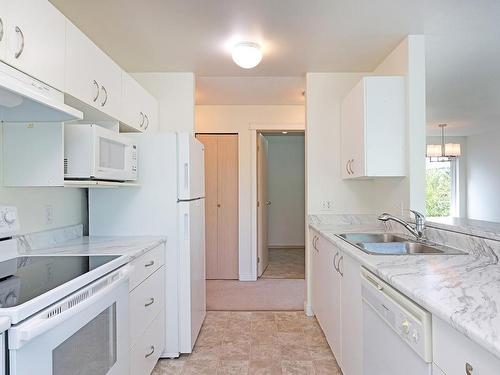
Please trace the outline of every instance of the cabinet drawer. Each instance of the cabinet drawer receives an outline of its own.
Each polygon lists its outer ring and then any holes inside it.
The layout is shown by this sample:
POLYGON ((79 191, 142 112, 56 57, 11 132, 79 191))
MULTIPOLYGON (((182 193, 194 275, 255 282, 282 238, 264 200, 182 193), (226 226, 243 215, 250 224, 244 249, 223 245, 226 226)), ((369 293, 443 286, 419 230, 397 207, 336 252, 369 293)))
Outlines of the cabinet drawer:
POLYGON ((164 349, 165 321, 163 310, 160 313, 147 329, 145 332, 131 349, 130 362, 130 375, 150 375, 164 349))
POLYGON ((164 272, 165 267, 163 266, 154 273, 130 293, 129 306, 130 312, 129 316, 130 322, 130 342, 133 344, 136 340, 146 329, 164 306, 165 277, 164 272))
POLYGON ((134 289, 143 281, 161 267, 164 263, 164 245, 162 244, 143 255, 137 259, 130 263, 132 270, 130 276, 130 280, 129 287, 131 291, 134 289))
POLYGON ((500 367, 500 359, 494 356, 486 350, 459 332, 454 329, 447 323, 437 318, 433 318, 433 361, 445 374, 454 375, 467 374, 466 367, 468 363, 471 367, 469 373, 481 375, 498 375, 500 367))

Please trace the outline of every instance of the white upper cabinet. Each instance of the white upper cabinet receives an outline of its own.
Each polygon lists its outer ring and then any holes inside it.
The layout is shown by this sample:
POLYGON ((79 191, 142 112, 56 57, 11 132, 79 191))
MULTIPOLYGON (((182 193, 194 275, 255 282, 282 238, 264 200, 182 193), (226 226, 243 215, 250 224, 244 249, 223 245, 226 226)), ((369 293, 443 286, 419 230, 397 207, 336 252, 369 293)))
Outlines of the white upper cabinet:
POLYGON ((149 128, 155 127, 158 120, 158 101, 150 94, 133 78, 124 71, 122 74, 122 103, 120 121, 128 127, 133 129, 122 128, 124 131, 129 130, 134 130, 145 131, 149 128))
POLYGON ((84 34, 74 25, 68 19, 66 22, 66 69, 65 92, 73 97, 86 104, 115 119, 120 119, 121 103, 121 88, 122 72, 121 68, 102 51, 84 34))
POLYGON ((404 176, 406 168, 405 147, 406 101, 404 77, 396 76, 369 76, 362 79, 343 100, 341 108, 341 134, 342 176, 345 179, 368 177, 404 176))
POLYGON ((61 91, 64 89, 65 53, 65 18, 48 0, 0 0, 0 59, 14 67, 61 91))

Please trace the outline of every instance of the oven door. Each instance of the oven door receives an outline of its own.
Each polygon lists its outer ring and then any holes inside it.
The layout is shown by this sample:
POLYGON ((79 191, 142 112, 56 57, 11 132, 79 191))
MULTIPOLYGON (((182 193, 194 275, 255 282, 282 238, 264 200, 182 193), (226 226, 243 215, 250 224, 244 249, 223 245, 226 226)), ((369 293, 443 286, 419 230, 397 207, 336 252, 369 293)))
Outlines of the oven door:
POLYGON ((129 373, 128 352, 128 277, 126 268, 121 268, 96 281, 32 317, 11 328, 8 333, 10 375, 26 375, 35 373, 39 375, 121 375, 129 373))
POLYGON ((106 129, 100 129, 96 126, 95 133, 95 156, 94 177, 98 179, 107 180, 115 180, 119 181, 134 180, 134 174, 137 174, 136 168, 137 156, 136 146, 125 137, 118 133, 114 133, 106 129))

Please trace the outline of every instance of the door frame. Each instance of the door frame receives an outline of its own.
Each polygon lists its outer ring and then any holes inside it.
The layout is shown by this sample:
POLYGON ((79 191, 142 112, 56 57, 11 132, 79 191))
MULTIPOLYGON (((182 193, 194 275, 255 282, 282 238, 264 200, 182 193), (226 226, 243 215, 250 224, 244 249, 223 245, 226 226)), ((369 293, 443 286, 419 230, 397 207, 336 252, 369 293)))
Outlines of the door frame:
MULTIPOLYGON (((257 234, 258 230, 257 223, 258 218, 257 205, 257 187, 257 134, 261 132, 265 133, 285 131, 292 132, 303 132, 306 138, 306 127, 304 123, 288 123, 266 124, 250 124, 249 129, 251 136, 251 214, 251 266, 252 274, 248 281, 257 281, 258 267, 257 263, 258 251, 257 234)), ((305 216, 306 230, 307 228, 307 160, 305 160, 305 182, 306 187, 305 194, 305 216)), ((307 284, 307 259, 308 257, 306 252, 306 286, 307 284)), ((307 154, 305 151, 305 158, 307 158, 307 154)))

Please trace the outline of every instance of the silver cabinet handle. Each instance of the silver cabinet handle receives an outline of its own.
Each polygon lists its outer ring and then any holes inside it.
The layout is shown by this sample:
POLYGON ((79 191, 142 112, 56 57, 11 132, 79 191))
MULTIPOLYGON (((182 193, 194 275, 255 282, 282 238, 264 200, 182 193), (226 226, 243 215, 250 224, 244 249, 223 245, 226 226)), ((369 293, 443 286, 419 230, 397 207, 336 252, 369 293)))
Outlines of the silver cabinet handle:
POLYGON ((101 103, 101 107, 104 107, 106 105, 108 98, 108 94, 106 88, 103 86, 101 86, 101 89, 105 96, 103 101, 101 103))
POLYGON ((4 29, 3 20, 4 19, 0 18, 0 41, 4 40, 3 39, 4 33, 4 29))
POLYGON ((96 102, 99 96, 100 90, 100 88, 98 82, 95 80, 93 80, 93 86, 96 88, 95 93, 95 94, 92 100, 94 101, 92 102, 96 102))
POLYGON ((337 252, 334 257, 333 264, 336 271, 338 272, 337 264, 336 261, 339 254, 338 251, 337 252))
POLYGON ((149 302, 148 302, 143 306, 147 307, 151 305, 155 302, 155 299, 154 298, 150 298, 149 302))
POLYGON ((354 174, 354 172, 352 168, 352 164, 354 161, 354 159, 351 159, 349 163, 349 166, 350 174, 354 174))
POLYGON ((313 241, 313 248, 316 250, 318 250, 316 244, 316 243, 318 239, 319 238, 315 235, 314 234, 313 241))
POLYGON ((339 259, 337 265, 337 270, 339 274, 340 274, 342 278, 343 276, 343 270, 341 270, 341 261, 343 266, 343 254, 339 259))
POLYGON ((151 260, 151 261, 145 264, 144 266, 146 267, 150 267, 154 265, 155 264, 154 260, 151 260))
POLYGON ((345 165, 346 170, 349 175, 351 174, 349 170, 349 166, 348 168, 349 164, 350 160, 346 162, 346 167, 345 165))
POLYGON ((473 371, 473 367, 468 363, 466 363, 465 367, 466 375, 472 375, 473 371))
POLYGON ((25 41, 23 32, 22 31, 18 26, 15 27, 15 31, 21 38, 21 45, 19 49, 15 54, 15 58, 18 59, 21 55, 23 53, 25 41))
POLYGON ((150 348, 150 353, 149 351, 146 355, 145 353, 145 358, 147 358, 151 356, 155 351, 155 347, 152 345, 150 348))
POLYGON ((149 124, 149 118, 146 114, 144 115, 146 120, 145 130, 148 128, 149 124))
POLYGON ((141 110, 140 115, 140 127, 143 127, 145 119, 144 114, 141 110))

